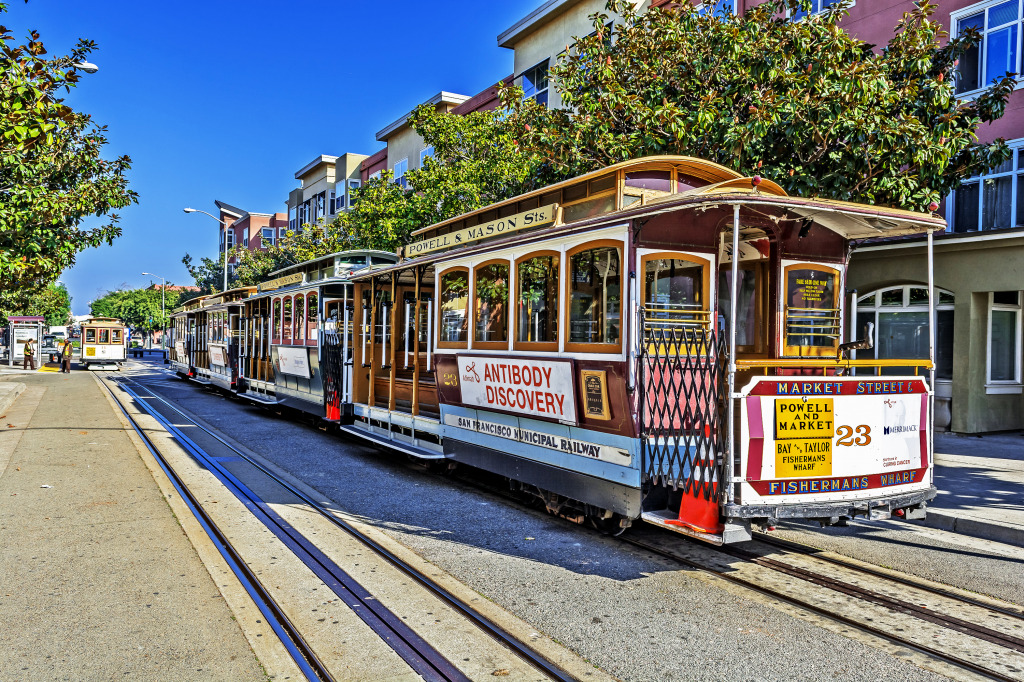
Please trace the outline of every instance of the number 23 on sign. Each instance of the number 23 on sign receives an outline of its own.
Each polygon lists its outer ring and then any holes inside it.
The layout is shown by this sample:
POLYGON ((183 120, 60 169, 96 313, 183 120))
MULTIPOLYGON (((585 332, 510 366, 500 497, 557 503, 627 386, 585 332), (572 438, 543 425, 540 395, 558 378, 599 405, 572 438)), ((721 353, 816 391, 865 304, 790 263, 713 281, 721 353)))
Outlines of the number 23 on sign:
POLYGON ((867 425, 859 425, 855 427, 844 425, 836 428, 836 434, 839 438, 836 442, 836 446, 865 446, 871 443, 871 427, 867 425))

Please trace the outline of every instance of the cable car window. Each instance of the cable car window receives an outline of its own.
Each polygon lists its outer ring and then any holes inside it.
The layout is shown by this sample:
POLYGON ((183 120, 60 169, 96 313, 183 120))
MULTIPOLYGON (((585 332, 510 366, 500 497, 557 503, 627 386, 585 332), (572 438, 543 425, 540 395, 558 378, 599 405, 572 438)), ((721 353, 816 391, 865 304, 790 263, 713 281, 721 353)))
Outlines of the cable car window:
POLYGON ((660 192, 669 193, 672 191, 671 184, 671 173, 667 170, 646 170, 625 173, 625 186, 633 188, 652 190, 660 192))
POLYGON ((613 192, 604 196, 591 199, 563 207, 563 223, 569 223, 604 214, 613 211, 615 207, 616 196, 613 192))
POLYGON ((477 267, 475 271, 475 325, 474 342, 507 344, 508 338, 509 264, 505 262, 495 262, 477 267))
MULTIPOLYGON (((517 267, 516 326, 516 344, 551 344, 555 346, 552 350, 557 350, 558 330, 559 255, 553 253, 549 254, 529 256, 519 261, 517 267)), ((530 350, 544 350, 548 348, 530 346, 530 350)))
POLYGON ((823 355, 836 348, 838 343, 840 322, 837 300, 837 271, 827 268, 799 265, 786 267, 785 316, 785 342, 787 354, 823 355))
MULTIPOLYGON (((740 263, 738 272, 737 301, 737 349, 741 352, 763 352, 761 341, 765 335, 758 332, 759 300, 757 263, 740 263)), ((719 277, 719 313, 724 319, 726 324, 725 329, 729 330, 731 307, 730 303, 732 274, 731 265, 727 264, 722 267, 719 277)))
POLYGON ((90 328, 85 330, 85 343, 95 343, 96 339, 95 329, 90 328))
POLYGON ((282 327, 282 343, 288 344, 291 343, 292 337, 292 319, 293 321, 292 311, 293 303, 291 297, 284 297, 283 302, 282 327))
POLYGON ((317 339, 318 313, 318 297, 316 293, 309 293, 306 297, 306 337, 307 342, 316 341, 317 339))
POLYGON ((617 347, 598 349, 574 349, 567 346, 567 350, 597 350, 607 352, 617 350, 621 343, 621 247, 601 245, 569 253, 568 282, 568 344, 599 344, 617 347))
POLYGON ((465 344, 468 339, 468 322, 467 318, 469 277, 468 269, 458 268, 440 274, 440 305, 439 344, 465 344))
POLYGON ((707 299, 708 275, 708 261, 701 262, 675 257, 662 257, 655 255, 643 259, 645 324, 669 328, 688 327, 708 327, 710 319, 710 310, 707 299))
POLYGON ((281 299, 278 298, 273 300, 272 327, 272 343, 280 343, 281 339, 281 299))
POLYGON ((99 329, 99 344, 109 344, 109 337, 110 329, 99 329))
POLYGON ((304 296, 300 294, 295 296, 294 303, 295 324, 294 327, 294 338, 296 343, 304 343, 305 339, 305 303, 304 296))
POLYGON ((123 342, 122 335, 122 330, 118 329, 114 329, 116 330, 112 330, 112 343, 116 344, 120 344, 123 342))

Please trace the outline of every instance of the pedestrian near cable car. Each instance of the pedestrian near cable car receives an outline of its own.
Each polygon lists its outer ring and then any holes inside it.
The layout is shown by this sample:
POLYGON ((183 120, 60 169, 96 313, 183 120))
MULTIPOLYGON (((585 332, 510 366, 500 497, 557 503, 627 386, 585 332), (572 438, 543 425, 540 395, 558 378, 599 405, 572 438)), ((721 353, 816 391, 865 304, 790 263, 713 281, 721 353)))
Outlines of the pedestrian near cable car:
POLYGON ((61 358, 62 362, 61 369, 62 373, 71 373, 71 362, 73 351, 73 345, 70 339, 66 339, 61 346, 61 358))
POLYGON ((23 346, 23 369, 28 369, 35 370, 35 356, 34 341, 31 339, 27 339, 23 346))

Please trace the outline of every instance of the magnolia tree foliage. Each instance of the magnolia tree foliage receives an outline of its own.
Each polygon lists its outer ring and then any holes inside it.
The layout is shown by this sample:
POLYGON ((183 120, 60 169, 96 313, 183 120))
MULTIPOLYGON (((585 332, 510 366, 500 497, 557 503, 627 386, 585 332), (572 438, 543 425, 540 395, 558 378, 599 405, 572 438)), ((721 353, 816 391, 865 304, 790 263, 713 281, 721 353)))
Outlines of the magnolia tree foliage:
POLYGON ((522 97, 515 87, 501 93, 513 113, 509 124, 521 126, 523 147, 546 159, 550 172, 565 178, 633 158, 658 154, 681 154, 708 159, 748 175, 761 174, 780 183, 790 193, 925 210, 966 179, 1005 160, 1010 155, 1005 143, 978 144, 975 133, 981 124, 1002 117, 1014 80, 1007 76, 974 100, 958 102, 953 90, 957 59, 979 39, 974 33, 940 44, 946 35, 932 17, 936 7, 930 0, 919 0, 901 19, 890 42, 877 51, 836 26, 849 2, 796 22, 785 18, 785 10, 808 6, 799 0, 769 0, 740 15, 702 16, 687 2, 638 14, 632 1, 609 0, 607 8, 621 17, 609 39, 606 14, 593 15, 594 35, 579 39, 552 70, 552 83, 561 96, 564 109, 548 109, 522 97))
MULTIPOLYGON (((83 230, 80 225, 89 216, 102 216, 137 201, 136 193, 128 189, 126 175, 131 163, 127 155, 109 161, 100 156, 106 142, 105 127, 94 124, 89 115, 76 112, 64 103, 62 95, 77 86, 81 71, 73 64, 85 61, 96 46, 90 41, 80 41, 69 55, 49 58, 37 32, 32 31, 26 44, 17 44, 8 28, 0 26, 0 292, 35 290, 56 279, 64 269, 74 264, 78 252, 110 242, 120 234, 116 214, 110 214, 108 224, 83 230)), ((0 1, 0 15, 6 12, 6 4, 0 1)))
POLYGON ((110 317, 119 319, 132 329, 148 332, 169 327, 169 318, 171 311, 179 304, 180 292, 175 290, 167 290, 162 301, 160 289, 120 289, 106 294, 90 303, 90 313, 97 317, 110 317))
POLYGON ((34 289, 23 289, 16 291, 0 292, 0 326, 6 325, 8 316, 44 316, 47 326, 60 326, 69 324, 71 317, 71 297, 64 283, 53 283, 34 289))

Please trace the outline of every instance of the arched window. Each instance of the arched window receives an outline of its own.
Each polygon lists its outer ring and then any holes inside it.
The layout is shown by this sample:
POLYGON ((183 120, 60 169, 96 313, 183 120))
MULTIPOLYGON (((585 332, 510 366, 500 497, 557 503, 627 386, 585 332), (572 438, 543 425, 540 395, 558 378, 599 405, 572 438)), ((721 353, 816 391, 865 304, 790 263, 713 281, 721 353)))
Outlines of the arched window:
POLYGON ((272 343, 281 344, 281 322, 282 306, 280 298, 275 298, 273 302, 272 319, 272 343))
POLYGON ((529 254, 516 262, 516 286, 515 313, 516 325, 515 348, 525 350, 558 351, 558 321, 559 311, 560 257, 556 251, 529 254))
POLYGON ((306 297, 306 341, 307 345, 315 345, 317 341, 318 313, 318 295, 314 292, 310 292, 306 297))
POLYGON ((297 344, 304 344, 305 338, 305 297, 301 294, 297 294, 294 299, 295 322, 294 325, 294 342, 297 344))
POLYGON ((478 266, 475 270, 474 323, 474 348, 500 348, 507 347, 508 337, 508 319, 509 279, 510 269, 507 261, 494 261, 478 266))
POLYGON ((567 252, 567 328, 566 350, 572 352, 613 353, 621 351, 622 243, 612 241, 599 241, 587 244, 567 252))
MULTIPOLYGON (((855 328, 849 336, 856 339, 863 338, 868 322, 874 322, 874 348, 857 351, 857 359, 928 359, 928 287, 919 285, 902 285, 880 289, 858 297, 855 328)), ((954 295, 950 292, 936 289, 936 379, 952 379, 953 346, 954 295)), ((905 368, 882 368, 882 374, 905 374, 905 368)))
POLYGON ((468 314, 469 274, 468 268, 453 268, 440 274, 439 318, 439 331, 438 348, 465 348, 468 338, 468 314))
POLYGON ((282 343, 290 345, 292 338, 293 304, 292 297, 284 297, 283 302, 282 329, 282 343))

